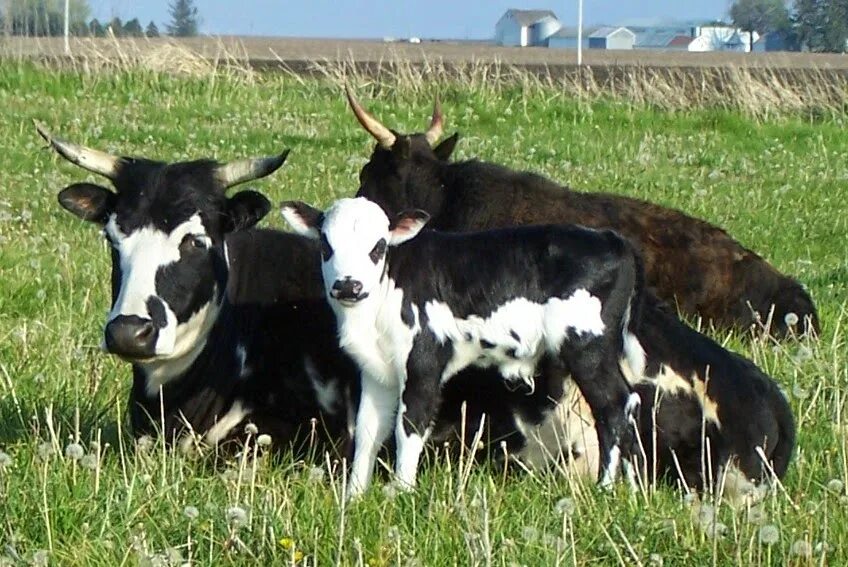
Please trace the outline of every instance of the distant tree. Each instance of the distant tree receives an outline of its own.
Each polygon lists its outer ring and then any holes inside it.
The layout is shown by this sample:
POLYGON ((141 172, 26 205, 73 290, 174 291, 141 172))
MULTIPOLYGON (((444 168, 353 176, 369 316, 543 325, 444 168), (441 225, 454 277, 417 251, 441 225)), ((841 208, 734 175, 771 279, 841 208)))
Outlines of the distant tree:
POLYGON ((793 20, 795 30, 800 44, 810 51, 817 52, 845 52, 848 38, 848 0, 795 0, 793 20))
POLYGON ((144 31, 138 19, 139 18, 133 18, 125 23, 123 26, 123 35, 127 37, 140 37, 144 36, 144 31))
MULTIPOLYGON (((4 25, 7 32, 15 35, 38 36, 56 36, 64 34, 64 0, 5 0, 4 25)), ((83 29, 89 13, 87 0, 71 0, 69 8, 69 26, 73 29, 83 29)))
POLYGON ((763 35, 770 32, 788 30, 790 23, 789 13, 783 0, 735 0, 730 9, 730 16, 735 26, 742 30, 749 33, 749 50, 753 51, 753 31, 763 35))
POLYGON ((105 30, 104 26, 100 23, 98 19, 94 18, 88 23, 88 32, 90 36, 95 37, 105 37, 105 30))
POLYGON ((111 30, 112 34, 116 37, 123 37, 123 24, 122 19, 116 16, 111 20, 107 26, 107 28, 111 30))
POLYGON ((189 37, 197 35, 197 9, 194 5, 193 0, 173 0, 169 6, 169 10, 171 17, 171 21, 167 26, 168 34, 177 37, 189 37))
POLYGON ((153 21, 150 21, 145 30, 145 35, 150 38, 159 37, 160 35, 159 29, 153 21))

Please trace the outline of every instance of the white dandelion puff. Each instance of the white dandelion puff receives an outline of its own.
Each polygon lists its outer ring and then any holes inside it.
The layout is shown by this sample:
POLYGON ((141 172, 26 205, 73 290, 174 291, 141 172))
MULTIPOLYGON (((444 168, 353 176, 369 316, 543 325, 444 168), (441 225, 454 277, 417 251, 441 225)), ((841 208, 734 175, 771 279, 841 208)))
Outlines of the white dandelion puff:
POLYGON ((812 548, 809 542, 805 540, 797 540, 790 546, 790 554, 795 556, 802 557, 806 558, 812 556, 812 548))
POLYGON ((831 479, 827 484, 827 489, 834 493, 842 493, 844 489, 844 484, 842 480, 838 479, 831 479))
POLYGON ((314 483, 319 483, 323 481, 325 474, 325 470, 321 467, 315 466, 311 466, 308 473, 308 478, 309 482, 314 483))
POLYGON ((80 460, 84 455, 84 450, 82 446, 78 443, 71 443, 66 446, 64 451, 65 457, 71 460, 76 461, 80 460))
POLYGON ((654 553, 655 554, 650 554, 648 562, 649 564, 658 567, 662 567, 664 564, 664 560, 662 556, 658 554, 654 553))
POLYGON ((575 502, 571 498, 565 497, 558 500, 555 505, 555 511, 559 514, 568 515, 572 515, 576 508, 575 502))
POLYGON ((796 399, 801 400, 807 399, 809 395, 809 392, 798 384, 793 385, 792 394, 796 399))
POLYGON ((249 435, 254 436, 258 434, 258 427, 253 423, 249 423, 245 425, 244 431, 246 435, 249 435))
POLYGON ((51 443, 47 442, 43 442, 38 445, 37 451, 37 455, 39 459, 43 461, 47 461, 54 453, 54 449, 51 443))
POLYGON ((270 435, 266 434, 260 434, 257 438, 257 444, 262 447, 267 447, 271 445, 272 439, 270 435))
POLYGON ((760 527, 758 535, 760 543, 767 545, 773 545, 779 541, 779 530, 777 526, 773 524, 768 524, 760 527))
POLYGON ((522 529, 522 535, 523 539, 527 542, 531 542, 537 540, 539 536, 539 532, 535 527, 531 526, 524 526, 522 529))
POLYGON ((387 531, 387 538, 392 541, 396 541, 400 539, 400 532, 398 526, 390 526, 387 531))
POLYGON ((798 324, 799 318, 797 314, 793 312, 788 312, 784 317, 784 321, 787 326, 794 326, 798 324))
POLYGON ((84 456, 80 461, 81 466, 88 469, 92 470, 96 470, 98 466, 99 462, 97 456, 91 453, 84 456))
POLYGON ((248 518, 247 511, 239 506, 232 506, 227 508, 226 513, 226 521, 232 526, 237 528, 246 525, 248 518))
POLYGON ((197 507, 188 505, 183 508, 183 515, 190 520, 194 520, 198 518, 200 513, 197 507))
POLYGON ((396 486, 392 483, 388 483, 382 486, 382 490, 383 496, 388 500, 394 500, 398 494, 398 490, 396 486))
POLYGON ((49 563, 49 552, 46 550, 38 550, 33 554, 32 561, 32 565, 35 567, 47 567, 49 563))
POLYGON ((152 437, 148 435, 143 435, 136 440, 136 448, 139 453, 145 453, 151 450, 154 445, 154 441, 152 437))
POLYGON ((748 523, 755 525, 759 525, 763 523, 767 518, 766 512, 764 510, 761 506, 754 506, 749 509, 747 513, 747 519, 748 523))
POLYGON ((13 460, 11 456, 7 453, 0 449, 0 472, 7 468, 11 468, 13 464, 13 460))

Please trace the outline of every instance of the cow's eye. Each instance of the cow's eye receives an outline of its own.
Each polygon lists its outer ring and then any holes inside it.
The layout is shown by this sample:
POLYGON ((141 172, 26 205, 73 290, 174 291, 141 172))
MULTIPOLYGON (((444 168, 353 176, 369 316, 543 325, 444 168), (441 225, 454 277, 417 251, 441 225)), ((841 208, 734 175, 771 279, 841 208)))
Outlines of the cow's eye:
POLYGON ((381 238, 375 245, 369 254, 369 256, 373 263, 376 264, 380 261, 384 254, 386 250, 386 240, 381 238))
POLYGON ((329 260, 333 254, 333 250, 325 234, 321 233, 320 241, 321 245, 321 249, 322 259, 325 261, 329 260))
POLYGON ((198 235, 194 235, 188 234, 184 236, 179 247, 183 250, 205 250, 207 247, 207 243, 205 238, 198 235))

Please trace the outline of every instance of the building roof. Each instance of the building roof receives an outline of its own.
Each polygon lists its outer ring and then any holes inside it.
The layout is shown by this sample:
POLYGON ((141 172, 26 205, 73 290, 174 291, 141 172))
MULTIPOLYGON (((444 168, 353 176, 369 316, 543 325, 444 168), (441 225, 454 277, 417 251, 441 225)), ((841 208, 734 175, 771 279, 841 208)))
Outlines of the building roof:
POLYGON ((509 9, 506 14, 511 14, 514 19, 522 26, 528 26, 536 23, 548 17, 555 19, 557 19, 557 17, 553 11, 549 10, 527 10, 509 9))
POLYGON ((624 30, 635 36, 633 32, 625 27, 620 26, 616 27, 612 26, 602 26, 590 34, 589 37, 594 38, 605 38, 620 30, 624 30))
MULTIPOLYGON (((578 31, 576 27, 567 27, 563 26, 556 32, 550 36, 550 38, 569 39, 576 39, 578 36, 578 31)), ((584 27, 583 32, 583 38, 586 39, 595 33, 600 28, 594 27, 584 27)))
MULTIPOLYGON (((648 31, 648 32, 637 34, 635 45, 635 47, 658 48, 668 47, 669 43, 681 35, 674 32, 664 31, 648 31)), ((686 37, 691 41, 691 38, 686 37)))
POLYGON ((677 47, 681 48, 686 47, 692 42, 693 38, 687 35, 676 35, 667 43, 667 47, 677 47))

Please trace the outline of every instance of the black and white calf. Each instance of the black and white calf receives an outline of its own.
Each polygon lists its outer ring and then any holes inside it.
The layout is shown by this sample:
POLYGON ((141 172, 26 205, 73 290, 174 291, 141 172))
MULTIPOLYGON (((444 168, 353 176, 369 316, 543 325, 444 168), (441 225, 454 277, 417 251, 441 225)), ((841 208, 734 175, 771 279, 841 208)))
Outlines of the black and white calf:
POLYGON ((321 290, 317 245, 311 240, 287 233, 250 229, 271 209, 268 199, 250 189, 226 196, 229 187, 271 174, 283 164, 287 154, 222 164, 207 160, 173 163, 114 156, 58 139, 39 126, 38 131, 59 154, 79 166, 110 179, 116 190, 89 183, 76 183, 60 191, 59 203, 77 217, 101 225, 112 256, 112 305, 105 324, 104 350, 132 363, 133 381, 129 412, 134 435, 153 433, 161 425, 169 441, 179 437, 187 441, 199 438, 211 446, 243 435, 245 424, 252 423, 281 447, 306 448, 311 440, 333 443, 348 436, 348 406, 356 400, 357 370, 352 361, 339 350, 335 336, 335 319, 321 290))
POLYGON ((351 496, 364 492, 370 482, 378 450, 394 425, 397 447, 396 476, 401 486, 414 487, 419 458, 437 415, 442 385, 468 366, 496 367, 504 378, 532 384, 537 366, 554 361, 569 371, 593 411, 601 450, 600 483, 606 485, 614 481, 621 457, 630 455, 629 422, 639 403, 638 395, 632 393, 618 365, 627 352, 642 357, 642 349, 627 349, 634 342, 628 327, 631 310, 637 310, 641 285, 641 265, 628 243, 614 233, 567 226, 526 227, 468 234, 419 233, 428 220, 425 212, 402 212, 392 223, 378 205, 363 198, 339 200, 325 213, 302 203, 283 203, 282 214, 297 232, 321 239, 323 284, 338 321, 340 346, 357 362, 362 374, 361 398, 356 420, 354 457, 351 476, 351 496))

